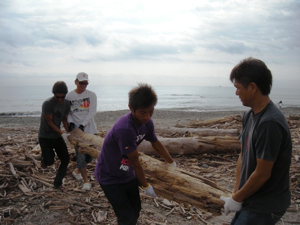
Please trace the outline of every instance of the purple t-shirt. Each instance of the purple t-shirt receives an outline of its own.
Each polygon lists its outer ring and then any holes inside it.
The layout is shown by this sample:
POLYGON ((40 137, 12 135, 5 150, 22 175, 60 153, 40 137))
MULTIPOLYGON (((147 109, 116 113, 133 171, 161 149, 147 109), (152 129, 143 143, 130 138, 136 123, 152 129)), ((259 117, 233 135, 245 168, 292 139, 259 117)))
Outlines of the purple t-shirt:
POLYGON ((138 146, 144 139, 153 143, 157 141, 156 135, 154 131, 154 125, 152 119, 146 124, 143 124, 140 126, 134 123, 131 112, 127 114, 122 116, 118 120, 106 135, 98 160, 94 174, 96 179, 99 183, 104 185, 113 184, 119 184, 128 182, 134 179, 135 175, 133 169, 130 164, 127 154, 128 154, 136 150, 138 146))

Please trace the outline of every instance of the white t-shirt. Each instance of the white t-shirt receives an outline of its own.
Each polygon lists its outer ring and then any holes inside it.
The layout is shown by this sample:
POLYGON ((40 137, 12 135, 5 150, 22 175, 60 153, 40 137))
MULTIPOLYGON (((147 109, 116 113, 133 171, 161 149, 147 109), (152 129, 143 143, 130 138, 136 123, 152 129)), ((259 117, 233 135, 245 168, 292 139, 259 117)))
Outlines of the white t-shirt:
POLYGON ((94 121, 94 118, 96 114, 97 110, 97 97, 95 93, 91 91, 87 90, 80 94, 76 93, 75 89, 67 94, 66 99, 70 101, 71 105, 70 110, 70 112, 68 116, 68 123, 74 123, 76 128, 77 128, 81 125, 85 126, 84 130, 85 132, 93 134, 97 133, 97 127, 94 121))

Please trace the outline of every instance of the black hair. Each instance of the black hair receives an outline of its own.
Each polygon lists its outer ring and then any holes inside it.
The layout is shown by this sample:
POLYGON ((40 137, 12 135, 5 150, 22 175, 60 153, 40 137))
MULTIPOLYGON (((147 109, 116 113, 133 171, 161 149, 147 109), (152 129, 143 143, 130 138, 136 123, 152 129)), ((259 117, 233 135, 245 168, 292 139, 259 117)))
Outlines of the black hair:
POLYGON ((150 85, 142 83, 139 83, 137 87, 132 89, 129 93, 129 106, 135 110, 138 109, 142 108, 146 108, 152 105, 156 105, 157 101, 157 96, 155 92, 150 85))
POLYGON ((246 89, 251 82, 255 83, 258 87, 263 95, 269 95, 272 87, 272 76, 271 72, 263 61, 250 57, 243 60, 233 68, 231 72, 230 77, 231 83, 235 80, 240 83, 241 83, 246 89))
POLYGON ((53 85, 52 92, 53 94, 60 93, 66 94, 68 93, 68 89, 66 83, 63 81, 58 81, 53 85))

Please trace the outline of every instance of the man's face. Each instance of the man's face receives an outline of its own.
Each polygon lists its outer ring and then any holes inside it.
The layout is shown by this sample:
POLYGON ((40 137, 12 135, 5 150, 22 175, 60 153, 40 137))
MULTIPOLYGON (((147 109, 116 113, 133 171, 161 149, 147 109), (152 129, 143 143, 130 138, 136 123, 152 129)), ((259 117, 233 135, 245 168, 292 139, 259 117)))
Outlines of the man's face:
POLYGON ((75 80, 75 83, 77 87, 77 91, 80 93, 84 92, 86 90, 88 83, 89 85, 88 80, 85 80, 81 81, 75 80))
POLYGON ((241 101, 244 106, 248 106, 251 107, 252 98, 251 85, 251 84, 246 88, 240 83, 239 82, 235 80, 234 83, 235 88, 236 86, 236 95, 238 95, 241 101))
POLYGON ((151 118, 153 114, 154 110, 154 104, 149 107, 145 108, 139 108, 135 110, 133 109, 129 106, 130 109, 134 120, 138 125, 144 124, 148 123, 148 122, 151 118))
POLYGON ((54 94, 55 100, 58 104, 62 104, 63 103, 65 98, 65 94, 63 93, 56 93, 54 94))

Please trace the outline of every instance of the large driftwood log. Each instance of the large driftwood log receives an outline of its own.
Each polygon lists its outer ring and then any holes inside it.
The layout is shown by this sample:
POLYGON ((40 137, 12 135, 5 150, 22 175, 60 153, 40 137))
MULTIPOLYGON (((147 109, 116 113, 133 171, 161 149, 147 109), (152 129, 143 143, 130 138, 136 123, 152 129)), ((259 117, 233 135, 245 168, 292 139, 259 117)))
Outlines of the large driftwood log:
MULTIPOLYGON (((159 137, 160 142, 165 146, 171 155, 193 155, 202 153, 225 152, 223 151, 229 152, 240 151, 240 143, 236 136, 213 136, 209 137, 195 137, 173 138, 167 138, 159 137)), ((149 142, 142 142, 139 146, 139 151, 144 153, 148 155, 157 154, 155 150, 154 150, 149 142)))
POLYGON ((183 135, 187 133, 189 133, 200 136, 227 136, 229 135, 238 136, 239 132, 239 130, 237 129, 222 129, 202 128, 183 128, 171 127, 167 128, 155 127, 155 129, 156 133, 167 134, 171 135, 175 133, 181 134, 183 135))
MULTIPOLYGON (((222 195, 227 195, 231 192, 220 187, 214 182, 192 173, 186 171, 182 169, 174 167, 153 158, 142 153, 140 153, 140 161, 145 171, 146 177, 149 181, 154 186, 156 193, 170 200, 173 200, 177 202, 191 204, 204 210, 214 213, 220 213, 220 210, 223 206, 223 202, 218 198, 222 195)), ((78 129, 74 129, 68 137, 69 142, 76 147, 79 147, 79 152, 89 154, 96 158, 97 158, 100 152, 103 141, 101 137, 85 133, 78 129)))
POLYGON ((241 121, 241 116, 239 115, 234 115, 232 116, 227 116, 219 118, 214 118, 202 121, 195 121, 190 124, 189 127, 197 127, 209 125, 214 124, 228 123, 232 123, 234 121, 241 121))

